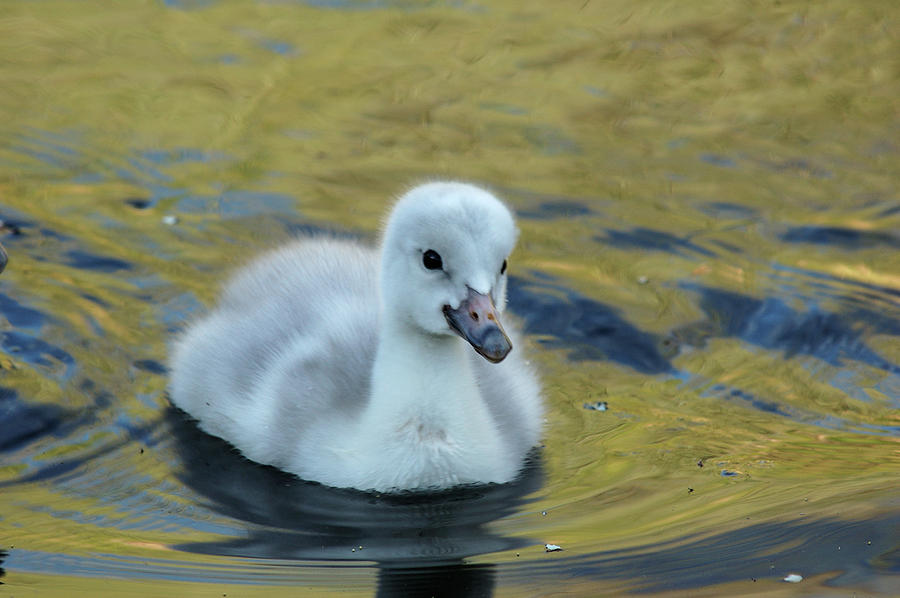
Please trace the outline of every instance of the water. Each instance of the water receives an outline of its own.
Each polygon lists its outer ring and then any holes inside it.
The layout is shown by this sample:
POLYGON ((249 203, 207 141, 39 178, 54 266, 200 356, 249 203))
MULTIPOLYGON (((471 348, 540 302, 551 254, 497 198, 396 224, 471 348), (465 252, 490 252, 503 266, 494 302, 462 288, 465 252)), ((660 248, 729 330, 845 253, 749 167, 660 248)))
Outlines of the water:
POLYGON ((101 3, 7 2, 0 14, 0 220, 0 240, 10 257, 0 280, 0 548, 2 595, 189 595, 534 596, 639 593, 663 595, 896 595, 900 586, 900 504, 898 494, 900 419, 900 221, 896 9, 891 3, 785 2, 775 5, 640 2, 559 4, 508 2, 211 2, 101 3), (542 374, 548 408, 545 442, 516 484, 419 496, 380 496, 325 488, 246 461, 170 407, 165 393, 167 341, 212 301, 229 269, 294 235, 322 231, 372 241, 391 199, 409 186, 432 177, 462 178, 491 186, 515 208, 523 235, 510 264, 510 308, 528 332, 525 348, 542 374), (790 572, 804 576, 796 585, 781 581, 790 572))

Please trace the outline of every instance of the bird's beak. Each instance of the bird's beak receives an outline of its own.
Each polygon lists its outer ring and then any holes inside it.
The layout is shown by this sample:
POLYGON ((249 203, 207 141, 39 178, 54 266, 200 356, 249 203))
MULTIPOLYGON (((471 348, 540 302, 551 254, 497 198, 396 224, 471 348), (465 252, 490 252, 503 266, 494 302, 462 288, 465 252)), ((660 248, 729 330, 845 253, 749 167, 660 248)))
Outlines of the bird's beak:
POLYGON ((498 315, 489 295, 481 294, 468 287, 468 294, 457 309, 452 309, 448 306, 444 307, 443 312, 448 323, 452 330, 471 344, 476 351, 488 360, 494 363, 502 361, 513 347, 500 322, 498 315))

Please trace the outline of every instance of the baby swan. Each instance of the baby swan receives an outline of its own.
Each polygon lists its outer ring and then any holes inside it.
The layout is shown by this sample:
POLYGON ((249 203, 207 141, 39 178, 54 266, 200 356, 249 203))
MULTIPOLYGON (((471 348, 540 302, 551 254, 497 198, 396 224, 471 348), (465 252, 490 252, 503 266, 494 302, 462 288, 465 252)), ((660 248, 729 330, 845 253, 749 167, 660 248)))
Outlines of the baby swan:
POLYGON ((518 234, 510 211, 490 193, 465 183, 435 182, 412 189, 396 203, 388 219, 379 251, 351 241, 317 238, 297 241, 263 256, 236 274, 226 287, 216 309, 190 327, 173 345, 170 392, 173 403, 197 419, 202 430, 231 442, 248 458, 330 486, 382 491, 446 488, 463 483, 508 483, 518 475, 526 453, 537 444, 541 430, 542 410, 538 381, 518 350, 510 353, 515 333, 499 321, 506 302, 507 260, 518 234))

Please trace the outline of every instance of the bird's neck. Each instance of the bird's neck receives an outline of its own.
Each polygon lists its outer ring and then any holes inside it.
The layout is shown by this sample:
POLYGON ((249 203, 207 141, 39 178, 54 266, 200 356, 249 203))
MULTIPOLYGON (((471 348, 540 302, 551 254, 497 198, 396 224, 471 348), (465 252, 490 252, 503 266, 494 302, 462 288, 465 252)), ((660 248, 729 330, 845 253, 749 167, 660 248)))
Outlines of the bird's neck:
POLYGON ((487 418, 487 409, 481 397, 467 352, 468 348, 462 340, 454 336, 429 334, 421 331, 408 324, 384 318, 373 370, 369 411, 377 414, 379 427, 385 427, 385 434, 390 435, 406 426, 415 426, 422 430, 433 430, 437 433, 459 431, 487 418))

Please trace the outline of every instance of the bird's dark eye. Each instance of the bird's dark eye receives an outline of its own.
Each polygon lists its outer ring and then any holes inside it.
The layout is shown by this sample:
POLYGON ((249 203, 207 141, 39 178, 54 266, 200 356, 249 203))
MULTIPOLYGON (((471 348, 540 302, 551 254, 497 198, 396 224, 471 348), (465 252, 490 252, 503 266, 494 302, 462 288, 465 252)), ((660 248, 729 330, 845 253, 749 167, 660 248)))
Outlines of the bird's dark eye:
POLYGON ((442 269, 442 258, 436 251, 429 249, 423 253, 423 264, 427 269, 432 270, 442 269))
POLYGON ((502 275, 506 272, 507 268, 507 260, 504 260, 501 267, 500 272, 501 276, 502 275))

